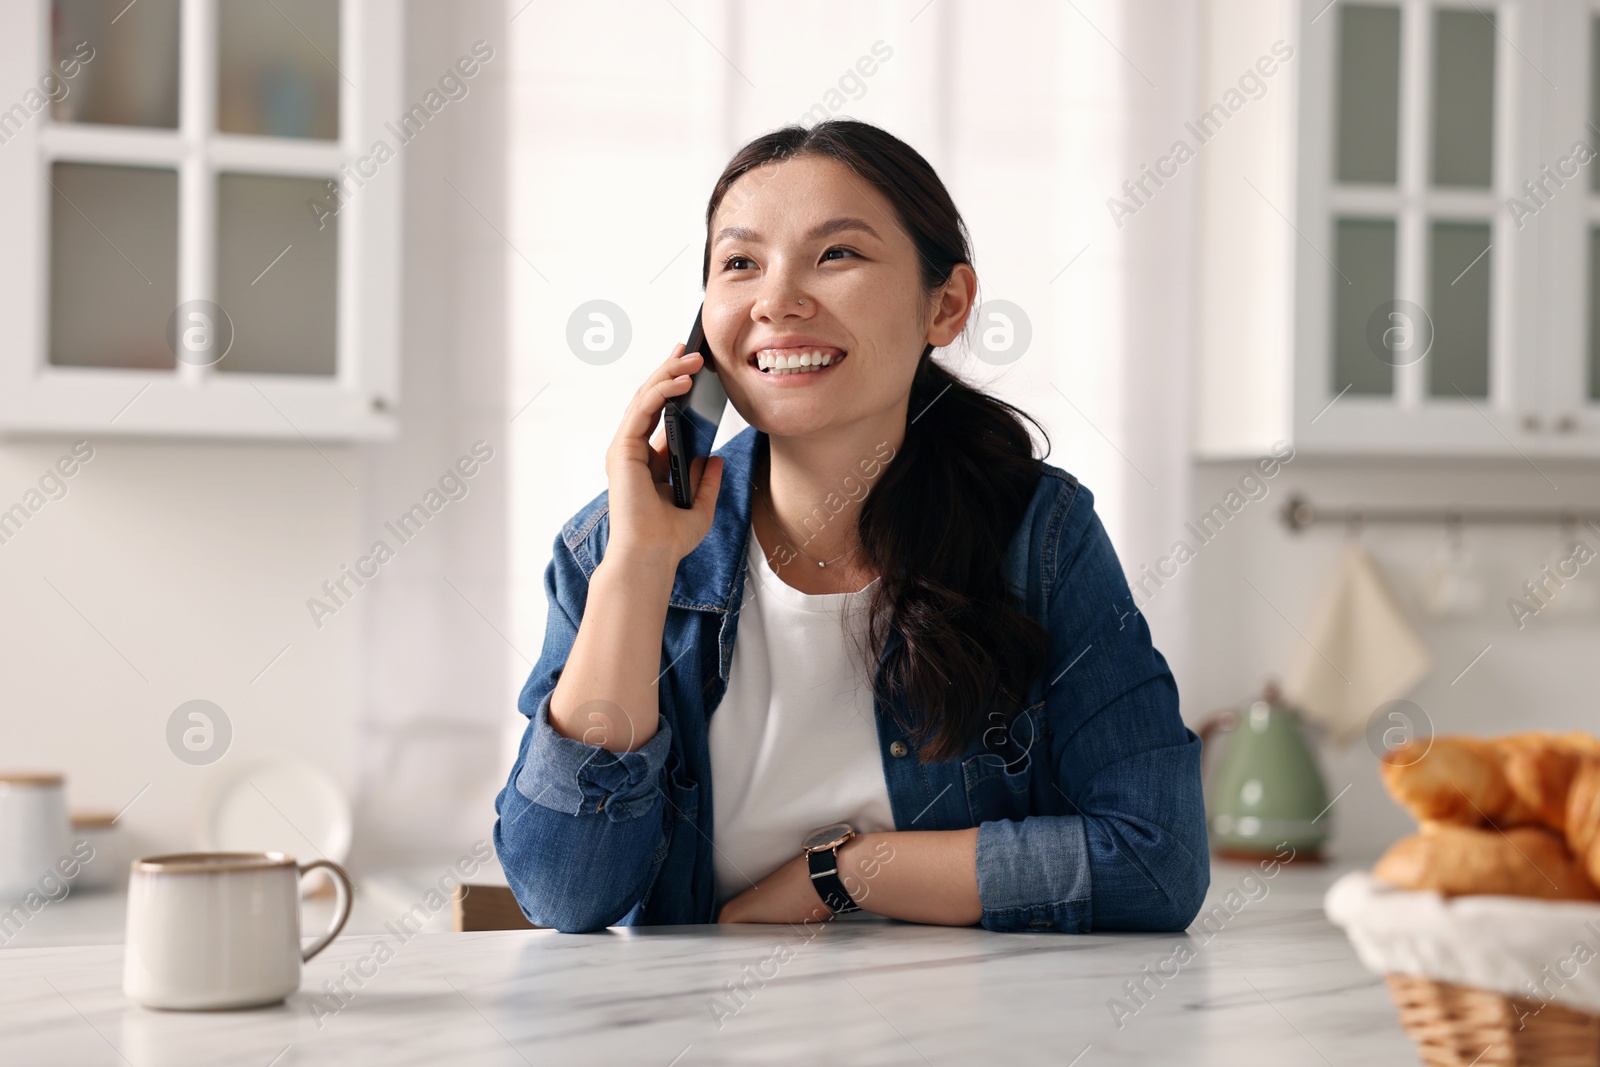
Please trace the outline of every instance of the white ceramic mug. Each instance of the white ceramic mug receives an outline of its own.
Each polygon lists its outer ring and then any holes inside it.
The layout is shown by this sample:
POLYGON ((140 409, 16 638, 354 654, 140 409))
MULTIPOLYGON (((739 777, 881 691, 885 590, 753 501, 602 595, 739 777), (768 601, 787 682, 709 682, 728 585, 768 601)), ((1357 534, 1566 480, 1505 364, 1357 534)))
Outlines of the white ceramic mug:
POLYGON ((125 841, 114 814, 107 811, 71 813, 72 856, 80 861, 69 880, 74 890, 120 889, 124 884, 128 867, 125 841))
POLYGON ((70 844, 70 826, 63 777, 58 774, 0 774, 0 900, 20 900, 33 891, 49 896, 48 888, 40 889, 41 879, 55 876, 57 863, 67 855, 70 844))
POLYGON ((130 872, 123 991, 131 999, 150 1008, 214 1009, 250 1007, 278 1003, 299 988, 302 963, 314 957, 338 935, 349 917, 353 893, 349 877, 341 867, 327 859, 301 864, 283 853, 195 853, 158 856, 134 861, 130 872), (302 952, 301 945, 299 878, 313 868, 332 874, 336 893, 336 917, 329 930, 302 952))

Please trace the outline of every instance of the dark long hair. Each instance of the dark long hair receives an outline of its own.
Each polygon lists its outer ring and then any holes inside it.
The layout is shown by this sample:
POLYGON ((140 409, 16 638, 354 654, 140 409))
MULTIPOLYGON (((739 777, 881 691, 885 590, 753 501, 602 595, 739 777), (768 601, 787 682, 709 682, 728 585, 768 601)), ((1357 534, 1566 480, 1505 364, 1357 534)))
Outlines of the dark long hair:
MULTIPOLYGON (((1043 626, 1025 613, 1005 585, 1004 553, 1036 488, 1042 465, 1023 419, 1037 426, 1048 447, 1048 437, 1035 419, 1009 404, 977 390, 934 361, 930 343, 922 354, 912 382, 905 442, 867 496, 858 517, 858 535, 866 560, 880 576, 870 600, 867 644, 874 668, 894 624, 905 638, 881 673, 869 668, 875 695, 889 706, 902 694, 910 720, 899 723, 916 744, 922 762, 955 758, 978 736, 1011 718, 1047 659, 1049 634, 1043 626)), ((958 263, 972 263, 967 229, 946 188, 926 160, 910 146, 878 127, 852 120, 829 119, 811 127, 789 126, 758 137, 735 154, 716 183, 708 204, 703 283, 709 278, 711 229, 716 212, 737 180, 757 167, 769 174, 787 160, 803 155, 826 157, 846 165, 889 200, 919 253, 922 282, 930 305, 958 263)))

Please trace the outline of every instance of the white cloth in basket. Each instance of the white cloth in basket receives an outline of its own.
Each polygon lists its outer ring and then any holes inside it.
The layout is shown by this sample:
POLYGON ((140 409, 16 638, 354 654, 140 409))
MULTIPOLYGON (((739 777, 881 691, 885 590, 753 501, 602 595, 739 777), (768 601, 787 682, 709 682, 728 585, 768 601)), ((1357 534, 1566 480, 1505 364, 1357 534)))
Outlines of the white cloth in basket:
POLYGON ((1331 886, 1323 902, 1328 919, 1346 931, 1363 965, 1377 973, 1398 972, 1600 1014, 1600 904, 1498 896, 1466 896, 1447 899, 1431 891, 1401 891, 1360 870, 1346 874, 1331 886))

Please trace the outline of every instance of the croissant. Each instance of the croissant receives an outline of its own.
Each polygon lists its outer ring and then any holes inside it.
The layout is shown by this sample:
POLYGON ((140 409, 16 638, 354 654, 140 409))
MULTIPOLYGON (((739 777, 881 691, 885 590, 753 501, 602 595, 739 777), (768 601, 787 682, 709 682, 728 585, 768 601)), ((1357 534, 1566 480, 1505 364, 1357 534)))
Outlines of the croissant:
POLYGON ((1441 822, 1473 827, 1489 823, 1501 827, 1534 821, 1533 812, 1512 789, 1505 770, 1501 748, 1491 741, 1470 736, 1450 735, 1409 742, 1386 753, 1379 769, 1390 794, 1420 822, 1441 822))
POLYGON ((1586 755, 1600 756, 1600 740, 1579 732, 1566 734, 1530 733, 1511 735, 1496 739, 1494 743, 1502 755, 1503 768, 1511 790, 1533 814, 1535 819, 1559 832, 1565 832, 1567 800, 1574 776, 1586 755))
POLYGON ((1411 742, 1386 754, 1380 768, 1387 789, 1420 823, 1420 833, 1393 845, 1373 873, 1403 887, 1433 889, 1445 894, 1492 893, 1563 899, 1600 899, 1600 750, 1600 739, 1583 733, 1524 732, 1491 739, 1452 735, 1411 742))
POLYGON ((1600 755, 1585 755, 1579 759, 1577 768, 1572 776, 1565 813, 1567 843, 1592 882, 1600 886, 1600 755))
POLYGON ((1433 823, 1422 832, 1398 841, 1378 860, 1372 875, 1399 888, 1436 891, 1446 896, 1477 894, 1523 896, 1554 900, 1600 901, 1600 895, 1559 836, 1542 827, 1524 826, 1503 831, 1433 823))

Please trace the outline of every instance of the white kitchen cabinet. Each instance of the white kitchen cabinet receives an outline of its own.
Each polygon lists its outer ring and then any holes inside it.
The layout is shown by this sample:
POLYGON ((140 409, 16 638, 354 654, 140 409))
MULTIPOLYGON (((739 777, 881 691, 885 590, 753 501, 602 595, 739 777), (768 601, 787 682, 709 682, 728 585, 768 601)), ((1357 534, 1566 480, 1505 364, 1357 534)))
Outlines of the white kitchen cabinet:
POLYGON ((402 118, 403 6, 386 0, 0 0, 0 86, 0 386, 0 431, 308 439, 383 439, 396 433, 402 141, 392 129, 402 118))
POLYGON ((1600 7, 1588 0, 1400 0, 1366 3, 1320 0, 1219 0, 1210 6, 1204 87, 1212 121, 1188 130, 1202 184, 1196 451, 1211 458, 1260 454, 1281 438, 1308 452, 1332 454, 1590 456, 1600 454, 1600 340, 1595 321, 1600 250, 1600 98, 1594 73, 1600 50, 1600 7), (1281 40, 1294 54, 1258 66, 1281 40))

